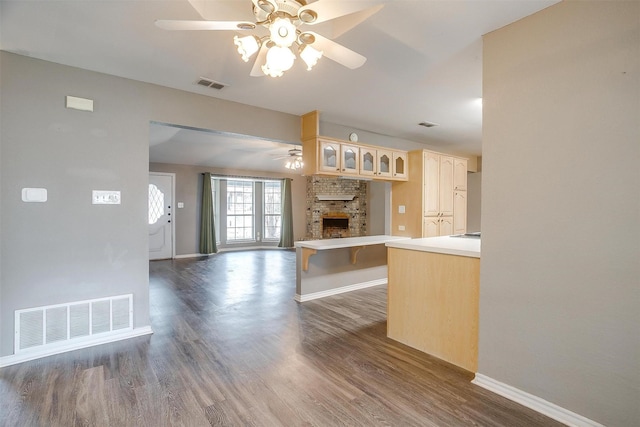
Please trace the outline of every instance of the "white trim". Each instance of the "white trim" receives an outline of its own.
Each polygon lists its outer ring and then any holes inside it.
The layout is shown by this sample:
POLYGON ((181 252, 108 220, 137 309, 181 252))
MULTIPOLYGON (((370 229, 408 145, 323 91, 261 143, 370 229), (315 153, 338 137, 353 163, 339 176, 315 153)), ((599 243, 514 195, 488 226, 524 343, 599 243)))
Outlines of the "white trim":
POLYGON ((199 257, 208 256, 207 254, 195 253, 193 254, 189 254, 177 255, 173 258, 175 259, 179 259, 192 258, 199 257))
MULTIPOLYGON (((275 246, 252 246, 250 247, 232 247, 218 248, 218 253, 224 252, 228 252, 248 250, 290 250, 293 248, 283 248, 275 246)), ((216 254, 210 254, 195 253, 191 254, 176 255, 173 259, 181 259, 201 257, 210 256, 216 254)))
POLYGON ((149 325, 144 327, 137 328, 119 333, 109 333, 108 335, 98 336, 89 340, 84 340, 80 342, 69 343, 51 348, 34 349, 33 351, 22 351, 18 354, 0 357, 0 368, 61 353, 90 347, 118 341, 154 333, 149 325))
POLYGON ((382 278, 369 281, 322 291, 303 295, 297 294, 295 295, 294 300, 298 302, 304 302, 312 300, 326 297, 343 293, 371 287, 375 286, 384 285, 388 284, 387 278, 382 278))
POLYGON ((472 383, 504 397, 536 411, 551 418, 569 426, 582 427, 604 427, 604 425, 561 407, 557 405, 531 394, 481 374, 476 373, 472 383))

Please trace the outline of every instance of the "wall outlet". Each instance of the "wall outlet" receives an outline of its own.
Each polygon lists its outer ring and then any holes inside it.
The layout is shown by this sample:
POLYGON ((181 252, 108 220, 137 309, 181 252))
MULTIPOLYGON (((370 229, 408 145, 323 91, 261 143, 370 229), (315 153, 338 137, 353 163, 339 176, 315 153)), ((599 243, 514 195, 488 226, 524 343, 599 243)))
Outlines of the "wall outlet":
POLYGON ((178 208, 180 209, 184 208, 184 203, 182 202, 178 202, 177 205, 178 208))
POLYGON ((403 225, 399 225, 398 227, 399 231, 405 231, 405 226, 403 225))

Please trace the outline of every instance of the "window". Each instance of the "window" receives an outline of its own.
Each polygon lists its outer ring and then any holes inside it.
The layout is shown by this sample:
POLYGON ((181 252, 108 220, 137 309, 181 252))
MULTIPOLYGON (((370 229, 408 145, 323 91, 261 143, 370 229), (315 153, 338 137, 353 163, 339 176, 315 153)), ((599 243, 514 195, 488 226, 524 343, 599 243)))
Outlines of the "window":
POLYGON ((279 240, 281 231, 281 183, 278 181, 264 181, 264 240, 279 240))
POLYGON ((254 240, 254 183, 251 181, 230 181, 227 182, 227 216, 226 220, 227 228, 227 241, 254 240))

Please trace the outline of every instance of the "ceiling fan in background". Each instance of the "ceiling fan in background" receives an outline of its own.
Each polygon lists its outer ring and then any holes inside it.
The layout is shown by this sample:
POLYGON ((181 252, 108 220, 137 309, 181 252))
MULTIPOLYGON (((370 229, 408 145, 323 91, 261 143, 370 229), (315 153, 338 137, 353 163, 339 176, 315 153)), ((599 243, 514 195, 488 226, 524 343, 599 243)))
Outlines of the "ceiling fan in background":
MULTIPOLYGON (((304 26, 312 26, 342 17, 340 35, 354 27, 381 9, 383 5, 378 1, 356 0, 318 0, 314 2, 303 0, 252 0, 252 10, 256 22, 242 21, 226 21, 204 20, 200 21, 178 20, 156 20, 155 24, 160 28, 167 30, 224 30, 253 32, 245 37, 234 36, 234 44, 245 62, 258 53, 250 75, 255 76, 268 75, 274 77, 279 77, 293 66, 297 54, 305 63, 308 71, 324 56, 350 69, 355 69, 365 64, 365 57, 313 31, 306 30, 304 26)), ((215 15, 215 1, 199 0, 188 0, 204 19, 215 15)))
POLYGON ((298 170, 303 167, 302 150, 301 148, 294 148, 289 150, 288 149, 288 154, 283 156, 276 157, 272 160, 278 160, 287 159, 285 164, 285 168, 293 170, 298 170))

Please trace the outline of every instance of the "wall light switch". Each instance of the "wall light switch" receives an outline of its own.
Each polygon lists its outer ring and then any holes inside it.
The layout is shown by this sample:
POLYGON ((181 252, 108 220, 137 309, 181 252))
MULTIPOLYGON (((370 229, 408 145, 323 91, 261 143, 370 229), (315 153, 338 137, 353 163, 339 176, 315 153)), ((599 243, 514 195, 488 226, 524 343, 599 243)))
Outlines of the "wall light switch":
POLYGON ((399 231, 405 231, 405 226, 403 225, 399 225, 398 227, 399 231))
POLYGON ((405 212, 405 205, 399 205, 398 208, 398 213, 404 214, 405 212))
POLYGON ((92 204, 121 204, 120 191, 109 191, 93 190, 92 195, 92 204))
POLYGON ((22 202, 47 202, 47 189, 43 188, 22 188, 22 202))
POLYGON ((182 202, 178 202, 177 205, 178 208, 180 209, 184 208, 184 203, 182 202))

